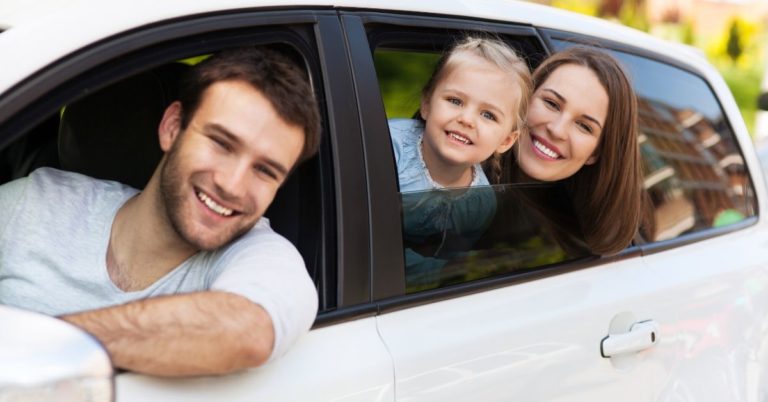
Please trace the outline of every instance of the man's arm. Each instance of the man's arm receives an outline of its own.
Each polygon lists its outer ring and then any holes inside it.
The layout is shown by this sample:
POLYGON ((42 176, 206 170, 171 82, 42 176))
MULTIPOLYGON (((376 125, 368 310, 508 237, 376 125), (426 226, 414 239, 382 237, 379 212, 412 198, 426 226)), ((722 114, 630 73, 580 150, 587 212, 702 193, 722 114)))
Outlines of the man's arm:
POLYGON ((210 291, 204 292, 165 296, 137 301, 117 306, 67 315, 61 318, 89 332, 101 341, 108 351, 115 366, 125 369, 160 376, 183 376, 227 373, 262 364, 268 360, 272 350, 275 336, 272 320, 263 308, 242 296, 225 292, 210 291))

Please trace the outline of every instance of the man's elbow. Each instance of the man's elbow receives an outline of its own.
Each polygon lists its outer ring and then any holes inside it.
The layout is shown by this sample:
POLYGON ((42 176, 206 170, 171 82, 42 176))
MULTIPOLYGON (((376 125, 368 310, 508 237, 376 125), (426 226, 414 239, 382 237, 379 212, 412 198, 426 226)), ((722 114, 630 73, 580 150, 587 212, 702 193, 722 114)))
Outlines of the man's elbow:
POLYGON ((272 320, 268 313, 258 305, 254 305, 256 308, 254 312, 250 314, 251 318, 246 326, 242 328, 243 333, 237 338, 241 339, 238 343, 240 347, 238 353, 244 369, 245 368, 256 367, 262 365, 268 361, 274 349, 275 337, 275 333, 272 320))
POLYGON ((272 332, 270 337, 264 336, 254 337, 252 334, 243 338, 249 341, 242 342, 240 346, 239 356, 243 366, 243 368, 248 368, 260 366, 267 362, 272 354, 274 344, 273 340, 274 336, 272 332))

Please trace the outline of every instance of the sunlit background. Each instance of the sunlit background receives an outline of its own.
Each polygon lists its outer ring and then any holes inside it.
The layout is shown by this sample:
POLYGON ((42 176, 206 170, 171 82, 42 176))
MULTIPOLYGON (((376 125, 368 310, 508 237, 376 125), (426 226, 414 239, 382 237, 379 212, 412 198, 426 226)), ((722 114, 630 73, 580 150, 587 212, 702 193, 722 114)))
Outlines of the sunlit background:
POLYGON ((766 65, 766 49, 768 45, 766 30, 768 19, 768 0, 530 0, 538 3, 612 20, 662 38, 687 44, 701 49, 710 61, 722 74, 734 95, 749 130, 756 142, 764 142, 768 136, 768 121, 763 121, 764 117, 757 113, 757 98, 762 91, 768 90, 768 83, 763 79, 766 65))

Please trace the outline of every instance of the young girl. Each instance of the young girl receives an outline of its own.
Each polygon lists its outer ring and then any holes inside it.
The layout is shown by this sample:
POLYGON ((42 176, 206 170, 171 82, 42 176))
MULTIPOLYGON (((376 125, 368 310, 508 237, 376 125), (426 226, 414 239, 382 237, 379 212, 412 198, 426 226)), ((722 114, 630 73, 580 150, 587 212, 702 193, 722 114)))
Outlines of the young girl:
POLYGON ((418 119, 394 119, 389 122, 403 201, 403 221, 406 246, 406 274, 409 284, 437 285, 438 275, 445 260, 459 252, 466 251, 489 224, 496 211, 495 193, 488 187, 489 181, 481 166, 485 163, 495 184, 501 173, 500 156, 511 148, 522 131, 532 84, 528 67, 511 48, 499 40, 468 37, 459 42, 442 56, 432 76, 423 90, 418 119))

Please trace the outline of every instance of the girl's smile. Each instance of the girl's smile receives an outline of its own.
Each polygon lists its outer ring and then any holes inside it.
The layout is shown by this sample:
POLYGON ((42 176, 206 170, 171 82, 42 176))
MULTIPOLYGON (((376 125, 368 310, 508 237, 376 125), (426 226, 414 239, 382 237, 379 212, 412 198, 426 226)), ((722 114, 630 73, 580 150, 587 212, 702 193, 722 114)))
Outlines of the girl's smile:
POLYGON ((425 163, 435 181, 447 187, 466 186, 470 184, 472 167, 486 160, 496 152, 501 153, 509 149, 517 138, 514 129, 516 122, 515 111, 520 93, 518 85, 509 73, 477 55, 465 54, 451 68, 446 69, 429 98, 422 100, 421 115, 425 122, 422 150, 425 163))

